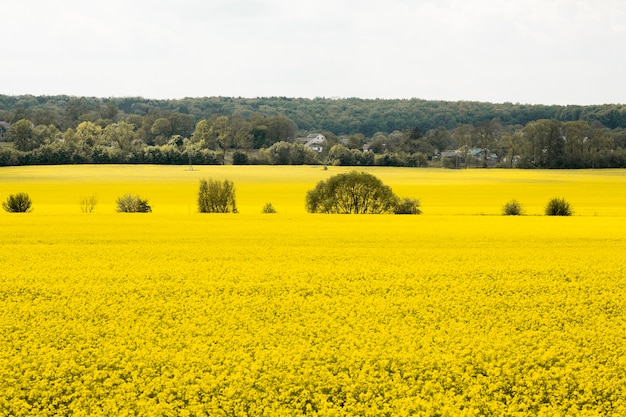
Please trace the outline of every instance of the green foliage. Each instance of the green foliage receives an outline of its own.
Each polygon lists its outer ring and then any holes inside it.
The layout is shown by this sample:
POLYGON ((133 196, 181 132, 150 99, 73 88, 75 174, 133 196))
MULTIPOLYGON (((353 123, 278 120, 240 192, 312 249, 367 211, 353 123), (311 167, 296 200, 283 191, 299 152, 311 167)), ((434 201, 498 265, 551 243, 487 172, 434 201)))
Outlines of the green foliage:
MULTIPOLYGON (((0 151, 0 165, 101 163, 198 164, 222 164, 231 151, 258 149, 268 152, 250 154, 250 164, 313 164, 323 162, 338 165, 427 166, 437 151, 464 149, 454 161, 443 158, 441 164, 446 167, 493 166, 532 168, 626 168, 626 108, 620 105, 582 106, 536 106, 507 103, 447 102, 422 100, 306 99, 275 97, 250 99, 221 97, 189 98, 178 100, 152 100, 140 98, 113 98, 107 99, 60 96, 0 96, 0 119, 5 138, 17 152, 0 151), (293 143, 293 138, 306 132, 322 132, 328 140, 322 157, 304 145, 293 143), (197 149, 192 151, 184 146, 185 140, 192 140, 197 149), (369 152, 361 152, 363 145, 368 145, 369 152), (330 152, 331 147, 340 143, 344 144, 330 152)), ((233 155, 233 164, 245 164, 245 156, 233 155)))
POLYGON ((227 180, 221 181, 210 179, 206 180, 202 179, 200 183, 198 198, 198 208, 200 213, 238 213, 235 198, 235 191, 234 182, 227 180))
POLYGON ((247 153, 243 151, 238 151, 233 152, 233 165, 247 165, 249 162, 249 158, 247 153))
POLYGON ((319 163, 318 154, 308 147, 301 143, 292 143, 284 141, 275 143, 267 149, 271 164, 278 165, 313 165, 319 163))
POLYGON ((397 202, 397 206, 393 209, 395 214, 403 214, 414 215, 421 214, 420 205, 419 200, 415 199, 407 198, 403 198, 397 202))
POLYGON ((307 192, 306 201, 307 212, 316 213, 357 214, 370 214, 393 213, 398 203, 398 198, 393 193, 390 187, 383 184, 381 180, 369 173, 353 171, 348 173, 338 174, 318 183, 314 189, 307 192))
POLYGON ((570 203, 563 198, 552 198, 548 203, 545 209, 545 215, 550 216, 571 216, 573 213, 570 203))
POLYGON ((32 201, 27 193, 17 193, 9 196, 6 201, 1 204, 4 210, 10 213, 27 213, 32 211, 32 201))
POLYGON ((116 211, 126 213, 146 213, 152 211, 151 207, 148 203, 148 200, 143 199, 138 196, 130 194, 125 194, 125 195, 117 199, 117 207, 116 211))
POLYGON ((30 151, 38 147, 43 143, 40 143, 34 133, 33 124, 30 120, 22 119, 11 125, 6 134, 7 140, 13 142, 16 149, 22 151, 30 151))
POLYGON ((519 216, 523 214, 523 209, 521 203, 514 199, 506 203, 503 207, 502 211, 503 215, 512 216, 519 216))
POLYGON ((274 214, 278 212, 276 210, 271 203, 266 203, 263 208, 262 211, 262 213, 267 214, 274 214))

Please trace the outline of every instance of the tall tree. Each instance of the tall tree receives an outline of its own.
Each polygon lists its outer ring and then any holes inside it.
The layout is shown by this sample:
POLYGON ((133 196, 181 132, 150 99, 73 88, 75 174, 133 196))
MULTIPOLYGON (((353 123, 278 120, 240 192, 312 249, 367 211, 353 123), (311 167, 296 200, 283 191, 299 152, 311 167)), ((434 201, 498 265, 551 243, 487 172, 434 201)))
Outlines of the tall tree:
POLYGON ((108 125, 103 131, 104 142, 112 147, 117 147, 125 151, 130 151, 132 147, 132 144, 135 133, 135 126, 132 124, 125 121, 120 121, 120 122, 108 125))
POLYGON ((96 145, 103 145, 104 143, 102 135, 102 128, 94 123, 92 122, 86 121, 79 124, 76 129, 75 140, 77 144, 77 148, 81 156, 88 159, 92 153, 93 149, 96 145))
POLYGON ((253 137, 251 131, 251 127, 249 122, 239 115, 234 115, 230 120, 230 130, 231 138, 230 142, 232 147, 236 149, 241 149, 248 150, 253 147, 253 137))
POLYGON ((524 144, 525 140, 524 136, 520 130, 513 132, 504 134, 500 140, 500 146, 508 162, 510 167, 513 168, 515 162, 520 156, 521 151, 524 149, 524 144))
POLYGON ((161 145, 166 144, 172 134, 172 126, 170 120, 167 118, 162 117, 155 120, 151 127, 150 132, 155 138, 155 145, 161 145))
POLYGON ((466 124, 460 124, 453 132, 452 136, 456 140, 458 149, 460 150, 463 160, 465 168, 467 168, 469 159, 468 157, 470 150, 472 142, 472 134, 473 126, 466 124))
POLYGON ((6 136, 8 140, 14 143, 15 148, 21 151, 31 151, 39 146, 36 142, 33 133, 33 125, 31 121, 27 119, 20 119, 9 127, 6 136))

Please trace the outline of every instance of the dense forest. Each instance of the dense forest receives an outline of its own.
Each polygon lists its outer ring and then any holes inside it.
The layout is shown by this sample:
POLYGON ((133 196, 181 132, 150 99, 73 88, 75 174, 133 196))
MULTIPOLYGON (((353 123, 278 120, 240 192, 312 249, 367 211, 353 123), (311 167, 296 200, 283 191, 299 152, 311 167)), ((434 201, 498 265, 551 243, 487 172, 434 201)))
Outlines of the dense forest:
POLYGON ((348 98, 344 99, 322 98, 311 99, 279 97, 257 98, 237 98, 219 97, 158 100, 139 98, 106 98, 55 96, 0 96, 0 165, 95 163, 219 164, 225 163, 374 165, 470 167, 578 168, 626 167, 626 105, 568 106, 501 103, 427 101, 416 99, 389 100, 348 98), (321 134, 325 140, 313 147, 306 139, 309 134, 321 134))

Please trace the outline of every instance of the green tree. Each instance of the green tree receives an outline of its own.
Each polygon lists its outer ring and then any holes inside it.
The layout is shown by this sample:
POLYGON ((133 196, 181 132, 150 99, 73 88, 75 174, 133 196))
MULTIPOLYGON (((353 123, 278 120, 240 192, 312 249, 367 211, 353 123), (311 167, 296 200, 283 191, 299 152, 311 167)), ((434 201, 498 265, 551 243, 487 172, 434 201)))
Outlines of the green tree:
POLYGON ((553 119, 544 119, 528 123, 523 129, 523 133, 526 137, 528 141, 530 161, 532 166, 543 168, 562 168, 565 145, 561 122, 553 119))
POLYGON ((234 115, 230 120, 230 133, 232 137, 230 141, 231 145, 236 149, 247 150, 251 149, 253 146, 253 136, 252 136, 250 123, 245 120, 244 118, 239 115, 234 115))
POLYGON ((520 153, 524 146, 525 140, 524 136, 521 131, 516 131, 516 132, 505 134, 501 137, 500 142, 500 146, 510 167, 513 168, 515 161, 520 157, 520 153))
POLYGON ((341 144, 336 144, 329 149, 328 156, 328 160, 330 164, 335 165, 346 166, 355 165, 355 161, 354 154, 348 148, 341 144))
POLYGON ((316 213, 347 214, 366 214, 393 213, 398 205, 399 199, 393 193, 390 187, 383 184, 381 180, 369 173, 353 171, 348 173, 338 174, 318 183, 314 189, 307 192, 306 201, 307 212, 316 213))
POLYGON ((198 208, 200 213, 238 213, 235 198, 235 191, 234 182, 227 180, 221 181, 210 179, 207 180, 203 179, 200 182, 198 197, 198 208))
POLYGON ((38 147, 33 134, 33 125, 31 121, 27 119, 20 119, 20 120, 11 125, 8 130, 6 136, 7 140, 13 142, 16 149, 23 151, 30 151, 38 147))
POLYGON ((125 121, 120 121, 120 122, 111 124, 104 128, 102 133, 104 141, 104 143, 112 147, 116 147, 125 151, 130 151, 132 148, 132 144, 135 133, 135 126, 132 124, 125 121))
POLYGON ((294 138, 296 134, 297 128, 296 124, 289 118, 283 115, 277 115, 266 119, 265 124, 267 127, 266 140, 269 142, 268 145, 281 141, 287 141, 294 138))
POLYGON ((151 127, 150 132, 155 138, 155 144, 160 145, 166 144, 172 134, 172 125, 169 119, 161 117, 155 120, 151 127))
POLYGON ((586 151, 590 143, 590 139, 592 136, 592 130, 590 125, 586 121, 580 120, 563 123, 564 153, 564 163, 566 168, 582 168, 585 164, 586 151))
POLYGON ((94 123, 89 121, 86 121, 79 124, 76 129, 76 139, 80 148, 85 149, 89 149, 94 147, 94 146, 103 144, 102 129, 101 127, 94 123))
POLYGON ((461 151, 460 155, 463 159, 464 167, 467 168, 468 166, 469 158, 468 158, 470 151, 472 143, 472 136, 473 126, 466 124, 460 124, 454 130, 452 134, 457 143, 457 148, 461 151))
POLYGON ((589 138, 588 151, 588 160, 591 168, 601 168, 601 156, 614 147, 614 139, 607 134, 605 128, 599 127, 594 127, 592 131, 591 138, 589 138))

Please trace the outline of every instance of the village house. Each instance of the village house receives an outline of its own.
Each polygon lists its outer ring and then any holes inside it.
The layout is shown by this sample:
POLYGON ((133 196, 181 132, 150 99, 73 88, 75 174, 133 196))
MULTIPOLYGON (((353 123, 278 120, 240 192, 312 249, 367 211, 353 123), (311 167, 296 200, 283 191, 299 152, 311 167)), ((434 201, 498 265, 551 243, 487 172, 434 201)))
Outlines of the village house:
POLYGON ((301 138, 296 138, 294 141, 298 143, 302 143, 303 144, 311 149, 316 152, 321 153, 323 149, 323 144, 326 139, 324 135, 317 133, 313 133, 301 138))

